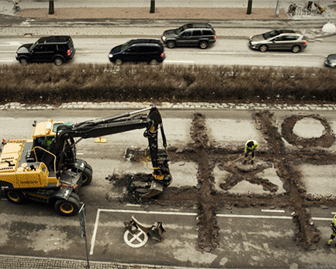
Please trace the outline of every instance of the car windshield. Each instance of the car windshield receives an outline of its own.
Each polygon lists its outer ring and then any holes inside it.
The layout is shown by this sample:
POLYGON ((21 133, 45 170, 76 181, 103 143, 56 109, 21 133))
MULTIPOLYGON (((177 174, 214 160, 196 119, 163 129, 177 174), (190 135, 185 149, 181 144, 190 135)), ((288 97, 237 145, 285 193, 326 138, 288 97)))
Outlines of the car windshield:
POLYGON ((178 35, 183 31, 184 31, 186 27, 184 26, 183 26, 179 27, 179 28, 174 30, 174 32, 177 36, 178 35))
POLYGON ((38 44, 38 41, 37 41, 28 49, 31 50, 38 44))
POLYGON ((130 45, 130 41, 127 42, 123 44, 122 43, 121 50, 122 51, 123 51, 127 49, 130 45))
POLYGON ((263 34, 264 39, 269 39, 280 34, 279 31, 275 30, 269 32, 267 32, 263 34))

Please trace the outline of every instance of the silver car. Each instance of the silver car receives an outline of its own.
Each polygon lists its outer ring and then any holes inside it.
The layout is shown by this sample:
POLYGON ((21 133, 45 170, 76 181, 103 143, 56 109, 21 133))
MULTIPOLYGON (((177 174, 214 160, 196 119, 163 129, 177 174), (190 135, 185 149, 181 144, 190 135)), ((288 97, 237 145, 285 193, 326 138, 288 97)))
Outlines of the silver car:
POLYGON ((297 53, 306 48, 307 44, 306 38, 301 33, 297 33, 293 30, 285 30, 277 29, 279 30, 274 30, 263 34, 251 36, 248 44, 251 49, 260 50, 258 51, 264 52, 268 50, 287 50, 292 52, 297 53))

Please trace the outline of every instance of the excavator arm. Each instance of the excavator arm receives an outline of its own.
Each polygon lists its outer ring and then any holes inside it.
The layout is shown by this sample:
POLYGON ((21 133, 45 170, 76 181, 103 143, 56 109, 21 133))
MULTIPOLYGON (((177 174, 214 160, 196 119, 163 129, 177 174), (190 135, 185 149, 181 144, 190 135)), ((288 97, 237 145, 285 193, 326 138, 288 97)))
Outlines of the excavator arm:
POLYGON ((56 133, 56 138, 50 146, 49 151, 57 156, 58 162, 57 170, 60 171, 66 165, 76 160, 75 154, 71 154, 72 150, 78 142, 82 139, 97 137, 130 131, 137 129, 145 129, 144 135, 148 140, 149 153, 152 164, 154 170, 152 175, 152 179, 157 182, 166 186, 170 185, 172 178, 170 174, 168 162, 169 161, 166 149, 167 144, 160 113, 156 107, 150 107, 148 108, 106 118, 96 119, 82 122, 77 124, 69 125, 58 125, 56 133), (159 149, 158 144, 158 137, 160 131, 164 149, 159 149), (147 116, 142 113, 146 111, 148 111, 147 116), (75 142, 74 138, 81 138, 75 142), (71 155, 72 160, 68 160, 71 155))

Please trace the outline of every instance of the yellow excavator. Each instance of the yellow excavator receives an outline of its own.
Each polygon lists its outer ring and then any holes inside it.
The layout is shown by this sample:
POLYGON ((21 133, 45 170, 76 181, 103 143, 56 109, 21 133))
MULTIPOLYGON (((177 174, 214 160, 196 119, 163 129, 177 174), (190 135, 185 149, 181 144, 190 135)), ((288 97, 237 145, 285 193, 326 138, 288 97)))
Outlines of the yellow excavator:
POLYGON ((144 128, 144 135, 148 140, 149 156, 154 170, 150 176, 151 184, 141 191, 140 195, 147 198, 155 196, 162 192, 165 187, 170 185, 172 181, 168 163, 168 157, 166 149, 167 144, 160 113, 156 107, 151 107, 110 117, 85 121, 77 124, 50 120, 38 123, 34 122, 32 139, 9 140, 2 149, 0 160, 0 188, 10 202, 19 204, 28 199, 48 203, 53 203, 56 211, 61 215, 70 216, 77 214, 80 207, 80 199, 78 195, 80 187, 91 184, 93 171, 91 166, 85 161, 77 158, 76 153, 76 145, 83 139, 98 137, 144 128), (160 129, 163 144, 163 148, 158 148, 158 137, 160 129))

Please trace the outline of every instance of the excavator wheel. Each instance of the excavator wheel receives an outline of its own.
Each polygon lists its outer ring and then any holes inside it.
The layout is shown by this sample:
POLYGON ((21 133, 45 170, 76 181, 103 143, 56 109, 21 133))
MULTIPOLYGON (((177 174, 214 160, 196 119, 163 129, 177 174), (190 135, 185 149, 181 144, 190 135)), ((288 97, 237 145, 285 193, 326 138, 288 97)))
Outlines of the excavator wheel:
POLYGON ((85 167, 82 173, 82 186, 85 186, 90 184, 92 180, 92 170, 89 169, 89 167, 85 167))
POLYGON ((17 191, 9 190, 5 192, 7 199, 11 202, 16 204, 20 204, 23 203, 24 199, 24 197, 22 193, 23 192, 17 191))
POLYGON ((57 213, 63 216, 72 216, 77 214, 79 210, 80 204, 79 206, 79 201, 73 197, 70 196, 68 200, 60 200, 56 201, 55 205, 55 209, 57 213))

